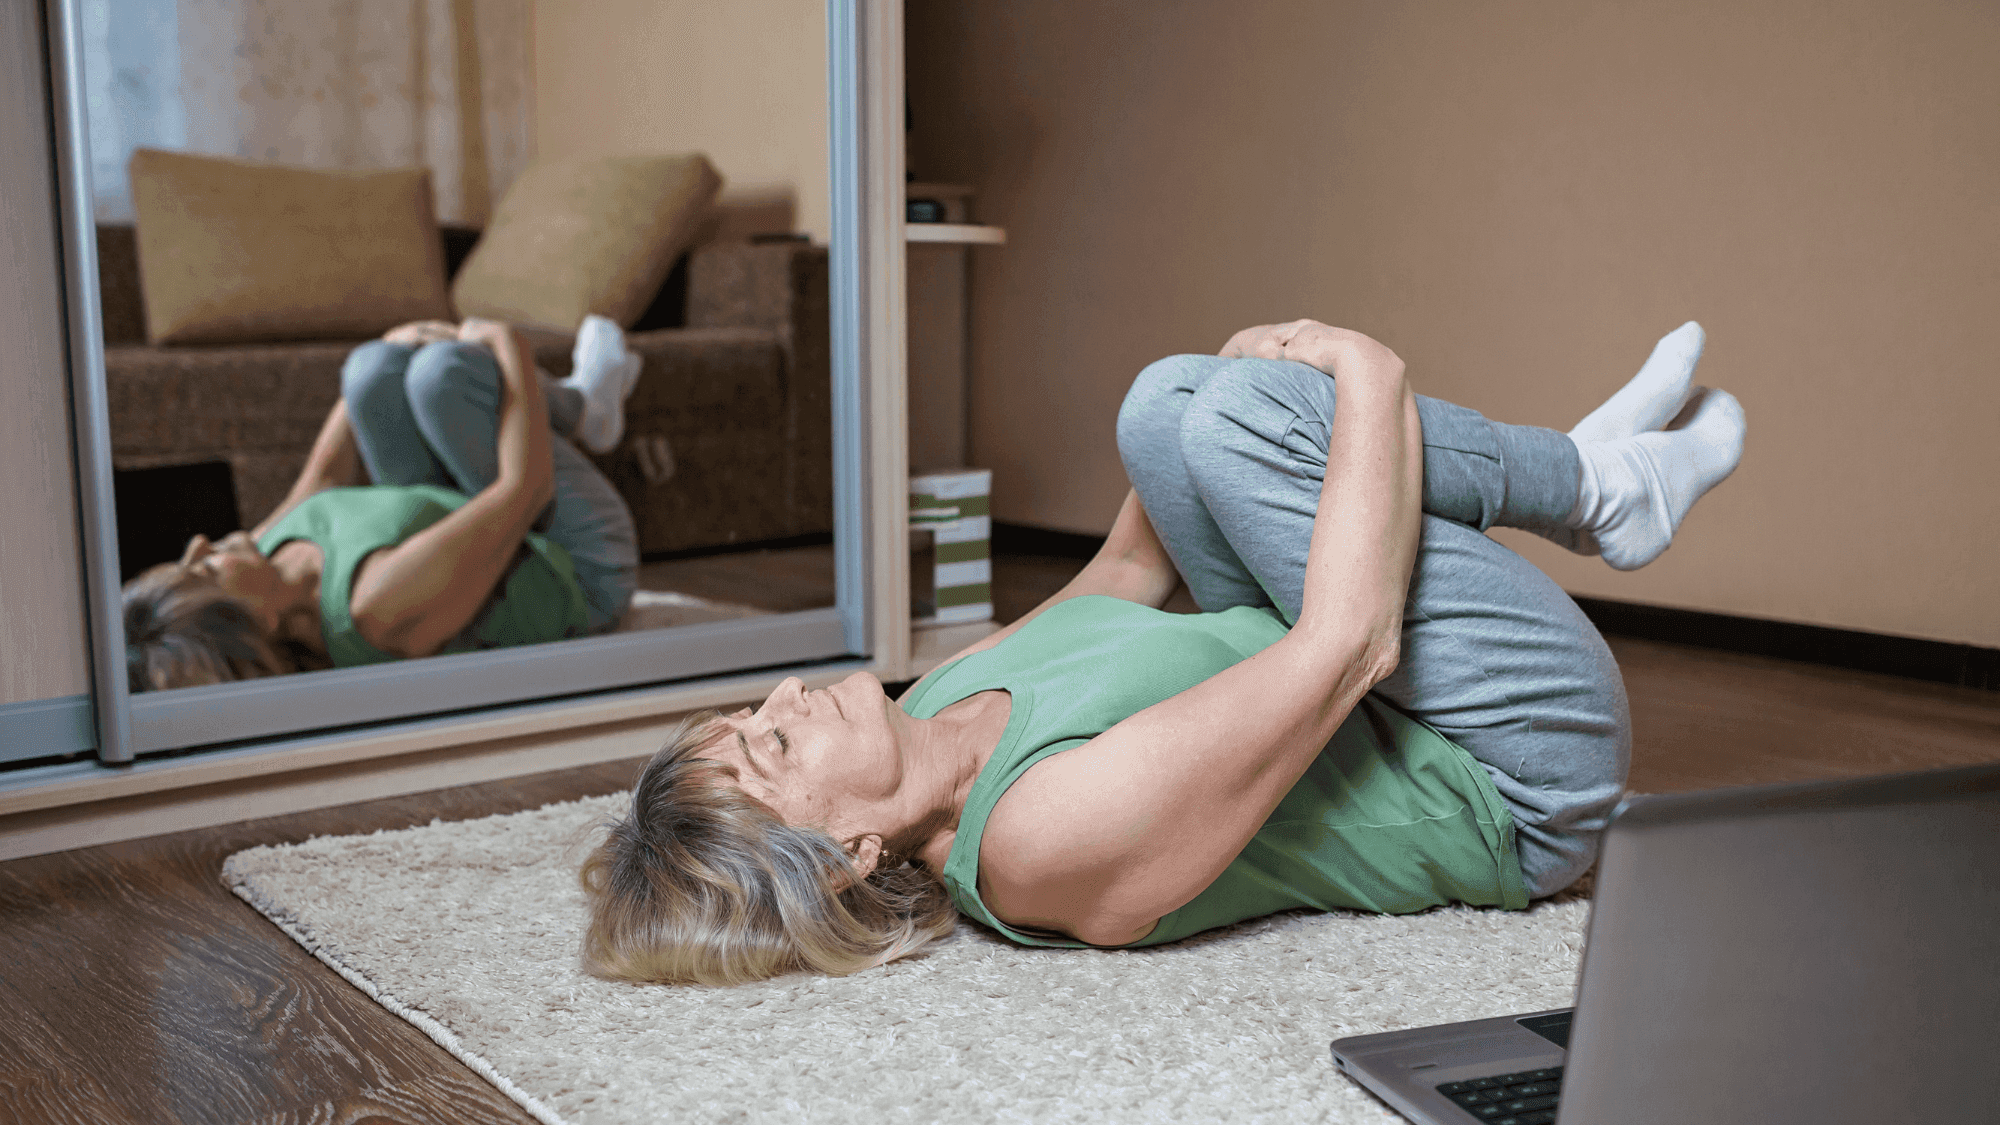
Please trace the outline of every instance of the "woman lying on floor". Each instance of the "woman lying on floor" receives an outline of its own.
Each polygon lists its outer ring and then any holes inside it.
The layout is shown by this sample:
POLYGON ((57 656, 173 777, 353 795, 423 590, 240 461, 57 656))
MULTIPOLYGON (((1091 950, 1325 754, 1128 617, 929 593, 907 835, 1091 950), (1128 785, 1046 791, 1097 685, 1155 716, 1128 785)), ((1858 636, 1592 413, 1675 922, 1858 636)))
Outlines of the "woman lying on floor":
POLYGON ((587 970, 611 978, 729 983, 801 969, 841 974, 906 956, 953 928, 955 909, 1028 945, 1146 946, 1292 907, 1408 912, 1450 902, 1518 908, 1570 885, 1589 867, 1628 766, 1629 734, 1623 687, 1610 651, 1573 602, 1537 568, 1480 532, 1492 525, 1526 528, 1630 570, 1663 552, 1691 504, 1735 468, 1743 441, 1742 411, 1729 394, 1690 387, 1703 336, 1692 322, 1663 339, 1638 377, 1569 433, 1497 424, 1465 408, 1412 395, 1395 353, 1360 334, 1302 321, 1239 332, 1219 357, 1175 356, 1146 368, 1127 396, 1118 421, 1118 445, 1133 487, 1102 551, 1068 586, 1032 613, 923 678, 896 707, 865 673, 818 692, 787 679, 758 709, 691 719, 641 773, 632 808, 582 868, 593 911, 582 951, 587 970), (1183 580, 1204 613, 1178 616, 1157 610, 1183 580))
POLYGON ((559 382, 537 372, 527 340, 504 323, 480 320, 410 323, 352 351, 343 368, 340 394, 289 497, 260 525, 214 542, 196 535, 181 560, 151 568, 128 583, 123 598, 129 683, 134 692, 582 636, 615 627, 636 584, 638 553, 632 517, 616 490, 567 438, 603 453, 616 444, 639 365, 612 321, 591 316, 579 330, 573 375, 559 382))

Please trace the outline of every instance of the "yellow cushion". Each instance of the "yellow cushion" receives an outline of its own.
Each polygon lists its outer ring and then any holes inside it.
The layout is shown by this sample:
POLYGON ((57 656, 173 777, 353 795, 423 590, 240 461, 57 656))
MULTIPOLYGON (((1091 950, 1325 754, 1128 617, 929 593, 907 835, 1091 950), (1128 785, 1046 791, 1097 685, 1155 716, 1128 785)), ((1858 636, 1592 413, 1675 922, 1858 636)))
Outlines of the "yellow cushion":
POLYGON ((521 173, 499 202, 486 229, 453 283, 452 296, 460 314, 572 332, 588 313, 597 313, 629 328, 647 308, 678 256, 689 246, 721 186, 721 178, 703 156, 696 154, 537 161, 521 173))
POLYGON ((310 339, 360 339, 410 320, 451 317, 445 269, 428 170, 422 168, 360 173, 319 171, 140 148, 129 164, 141 285, 149 338, 153 343, 204 344, 310 339))

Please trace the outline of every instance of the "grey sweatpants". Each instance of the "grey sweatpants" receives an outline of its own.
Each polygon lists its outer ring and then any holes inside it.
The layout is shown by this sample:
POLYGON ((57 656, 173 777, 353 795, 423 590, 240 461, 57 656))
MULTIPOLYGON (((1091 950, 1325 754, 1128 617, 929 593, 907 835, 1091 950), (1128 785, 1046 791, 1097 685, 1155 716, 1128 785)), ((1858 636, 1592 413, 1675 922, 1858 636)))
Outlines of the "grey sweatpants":
MULTIPOLYGON (((473 496, 498 478, 497 438, 502 377, 492 352, 475 345, 439 341, 416 349, 379 340, 356 347, 343 365, 342 390, 361 455, 375 484, 435 484, 473 496)), ((588 607, 591 632, 614 628, 636 587, 639 555, 633 517, 614 487, 568 439, 580 421, 583 403, 580 391, 544 382, 552 431, 553 501, 534 526, 568 551, 588 607)))
MULTIPOLYGON (((1419 396, 1425 461, 1421 547, 1404 611, 1400 666, 1374 692, 1448 736, 1483 765, 1513 813, 1524 879, 1531 895, 1549 895, 1575 881, 1594 861, 1600 836, 1622 790, 1629 762, 1630 726, 1621 677, 1607 645, 1571 599, 1535 566, 1481 533, 1490 526, 1559 529, 1576 502, 1581 463, 1571 439, 1555 431, 1493 423, 1470 409, 1419 396)), ((1123 402, 1117 439, 1126 470, 1172 559, 1202 610, 1275 605, 1289 622, 1297 619, 1335 404, 1335 381, 1309 365, 1185 354, 1155 362, 1141 373, 1123 402)))

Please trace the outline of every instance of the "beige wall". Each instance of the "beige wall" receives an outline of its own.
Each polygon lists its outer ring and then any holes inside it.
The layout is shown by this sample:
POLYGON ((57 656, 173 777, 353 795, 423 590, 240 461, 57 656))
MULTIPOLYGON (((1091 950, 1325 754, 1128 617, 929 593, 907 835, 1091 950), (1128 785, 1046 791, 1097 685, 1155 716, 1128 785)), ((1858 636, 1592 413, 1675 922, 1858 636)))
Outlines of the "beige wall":
POLYGON ((829 229, 825 0, 536 0, 534 14, 534 136, 537 156, 583 156, 692 151, 705 152, 725 178, 724 200, 741 208, 767 209, 767 200, 789 199, 796 212, 793 227, 825 243, 829 229))
POLYGON ((85 693, 89 685, 79 543, 70 445, 61 296, 41 33, 35 4, 11 2, 0 7, 0 341, 0 473, 0 639, 0 705, 85 693))
POLYGON ((975 184, 977 216, 1008 228, 1009 245, 974 257, 973 459, 993 468, 999 518, 1074 531, 1104 531, 1125 488, 1111 432, 1123 386, 1147 360, 1176 351, 1210 351, 1244 325, 1305 315, 1375 334, 1404 356, 1418 388, 1512 421, 1566 428, 1635 371, 1659 334, 1696 317, 1711 336, 1700 378, 1736 392, 1750 417, 1750 445, 1737 475, 1703 500, 1666 557, 1628 575, 1524 537, 1508 539, 1577 594, 2000 646, 2000 595, 1990 577, 2000 542, 2000 142, 2000 7, 1958 3, 1825 0, 1417 5, 1274 0, 1250 5, 935 1, 910 7, 908 74, 924 177, 975 184))

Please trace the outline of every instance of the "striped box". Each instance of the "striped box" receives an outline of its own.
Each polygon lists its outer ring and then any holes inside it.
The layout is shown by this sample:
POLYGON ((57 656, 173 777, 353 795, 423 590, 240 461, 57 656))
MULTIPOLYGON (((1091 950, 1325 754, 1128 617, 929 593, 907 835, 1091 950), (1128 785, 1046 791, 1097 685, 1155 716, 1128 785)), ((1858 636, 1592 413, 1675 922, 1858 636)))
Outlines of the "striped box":
POLYGON ((911 478, 909 499, 912 549, 912 618, 916 626, 957 624, 991 619, 991 470, 969 469, 927 474, 911 478))

